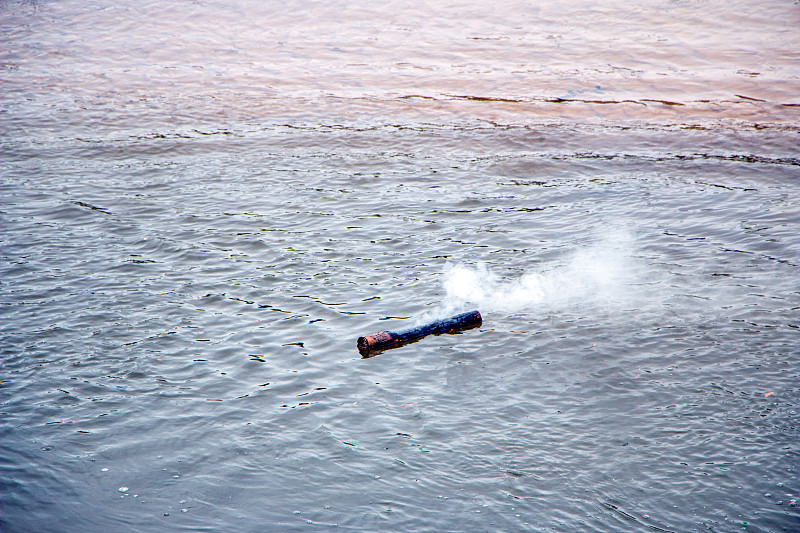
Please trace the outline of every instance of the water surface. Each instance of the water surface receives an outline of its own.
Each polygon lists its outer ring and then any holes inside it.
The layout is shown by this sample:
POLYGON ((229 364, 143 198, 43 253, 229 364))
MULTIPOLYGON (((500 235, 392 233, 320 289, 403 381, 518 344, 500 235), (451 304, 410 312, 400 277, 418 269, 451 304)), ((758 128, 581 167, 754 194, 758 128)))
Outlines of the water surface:
POLYGON ((800 242, 800 61, 798 5, 789 1, 747 2, 544 3, 402 2, 393 4, 268 2, 24 2, 0 1, 0 180, 1 184, 0 530, 7 531, 732 531, 798 530, 798 330, 800 242), (482 310, 484 326, 456 335, 436 336, 362 360, 354 346, 357 336, 475 308, 482 310))

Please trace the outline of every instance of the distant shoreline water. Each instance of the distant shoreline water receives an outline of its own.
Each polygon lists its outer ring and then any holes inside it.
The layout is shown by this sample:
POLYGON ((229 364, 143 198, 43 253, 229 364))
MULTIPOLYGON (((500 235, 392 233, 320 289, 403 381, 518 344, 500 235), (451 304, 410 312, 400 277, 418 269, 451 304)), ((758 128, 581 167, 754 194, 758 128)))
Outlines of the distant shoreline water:
POLYGON ((297 2, 188 3, 94 3, 14 1, 1 5, 4 21, 0 28, 4 43, 0 121, 9 133, 60 131, 64 135, 147 127, 162 134, 167 126, 269 122, 279 118, 295 123, 433 123, 540 124, 563 122, 702 127, 718 125, 749 128, 797 127, 800 122, 800 58, 789 37, 800 22, 797 6, 789 2, 729 3, 647 2, 643 4, 578 2, 559 7, 527 2, 509 2, 490 10, 471 2, 422 3, 402 2, 389 8, 336 2, 314 7, 297 2))

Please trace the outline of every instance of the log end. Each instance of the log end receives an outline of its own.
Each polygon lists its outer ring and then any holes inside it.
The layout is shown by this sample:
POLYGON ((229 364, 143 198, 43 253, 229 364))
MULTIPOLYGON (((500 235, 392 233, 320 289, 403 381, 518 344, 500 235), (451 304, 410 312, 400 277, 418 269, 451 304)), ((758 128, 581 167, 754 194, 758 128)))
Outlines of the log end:
POLYGON ((367 341, 367 336, 362 336, 357 338, 357 346, 359 353, 364 357, 369 357, 370 347, 368 339, 367 341))
POLYGON ((374 334, 362 336, 357 339, 357 346, 360 354, 365 358, 370 356, 370 352, 374 350, 386 347, 397 342, 396 336, 389 332, 383 331, 374 334))

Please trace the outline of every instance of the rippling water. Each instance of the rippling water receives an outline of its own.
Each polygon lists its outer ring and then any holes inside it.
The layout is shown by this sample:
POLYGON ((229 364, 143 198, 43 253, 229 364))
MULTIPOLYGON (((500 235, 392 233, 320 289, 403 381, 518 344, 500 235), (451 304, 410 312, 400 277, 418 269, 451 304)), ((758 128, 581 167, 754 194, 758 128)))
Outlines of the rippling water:
POLYGON ((0 181, 1 190, 0 530, 7 531, 645 531, 797 531, 800 527, 798 390, 800 266, 800 6, 791 1, 731 2, 502 2, 301 3, 297 2, 28 2, 0 1, 0 181), (454 335, 434 336, 366 360, 359 357, 357 336, 475 308, 483 311, 483 327, 454 335))

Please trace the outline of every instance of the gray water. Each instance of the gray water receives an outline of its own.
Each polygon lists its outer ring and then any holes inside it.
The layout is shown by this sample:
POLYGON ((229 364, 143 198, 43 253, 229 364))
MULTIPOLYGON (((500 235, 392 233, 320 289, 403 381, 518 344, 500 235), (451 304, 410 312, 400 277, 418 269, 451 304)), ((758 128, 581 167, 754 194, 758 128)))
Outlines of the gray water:
POLYGON ((800 234, 800 7, 791 1, 744 2, 546 3, 402 2, 396 4, 265 2, 24 2, 0 1, 0 270, 0 531, 174 531, 798 531, 800 234), (362 360, 355 347, 356 337, 473 309, 482 310, 482 328, 432 337, 362 360))

